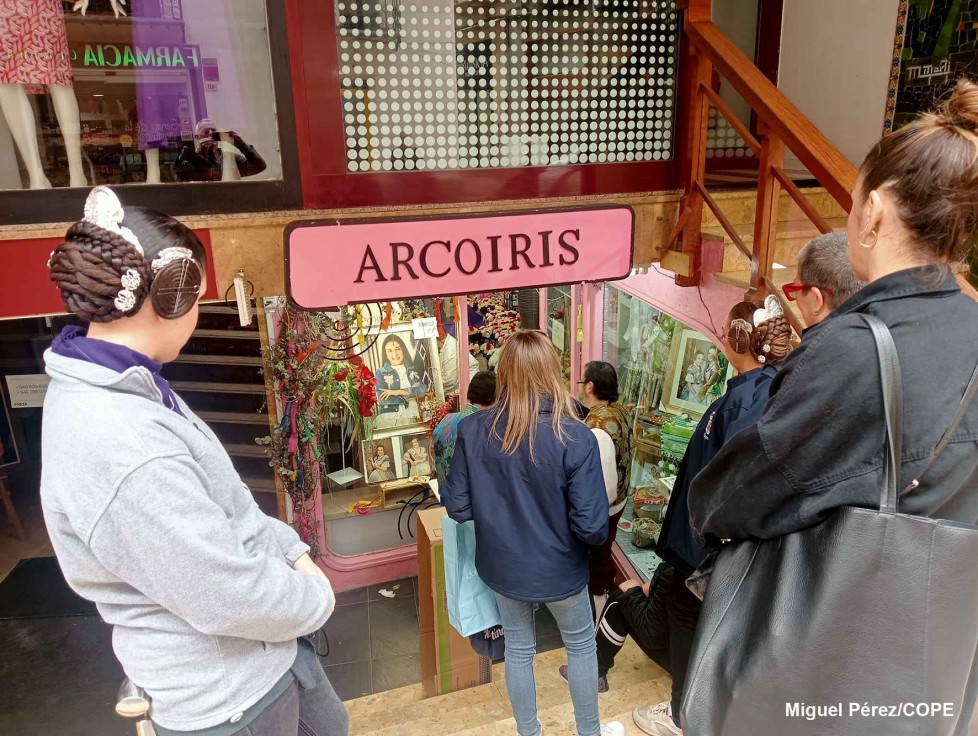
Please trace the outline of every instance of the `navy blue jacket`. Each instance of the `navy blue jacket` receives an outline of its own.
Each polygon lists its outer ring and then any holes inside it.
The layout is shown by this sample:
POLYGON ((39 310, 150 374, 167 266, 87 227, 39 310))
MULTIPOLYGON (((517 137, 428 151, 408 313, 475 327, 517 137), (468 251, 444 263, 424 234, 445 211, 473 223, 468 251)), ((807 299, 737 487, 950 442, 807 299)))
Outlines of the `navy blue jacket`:
POLYGON ((689 514, 688 501, 689 488, 693 480, 720 450, 726 441, 745 428, 759 421, 768 402, 772 380, 777 374, 777 367, 769 365, 749 371, 730 380, 727 392, 710 406, 694 432, 680 466, 656 550, 657 554, 668 562, 694 570, 703 562, 707 552, 695 541, 689 514))
MULTIPOLYGON (((447 482, 440 493, 450 517, 460 523, 474 519, 477 544, 476 566, 482 579, 492 590, 514 600, 540 602, 563 600, 580 592, 589 584, 588 546, 602 544, 607 538, 609 509, 597 442, 585 424, 567 419, 564 424, 565 445, 558 440, 552 429, 552 407, 544 406, 538 420, 532 462, 526 439, 513 455, 503 454, 501 439, 492 436, 492 426, 498 411, 486 409, 463 419, 458 426, 458 439, 447 482)), ((507 419, 504 414, 498 424, 501 435, 507 419)))

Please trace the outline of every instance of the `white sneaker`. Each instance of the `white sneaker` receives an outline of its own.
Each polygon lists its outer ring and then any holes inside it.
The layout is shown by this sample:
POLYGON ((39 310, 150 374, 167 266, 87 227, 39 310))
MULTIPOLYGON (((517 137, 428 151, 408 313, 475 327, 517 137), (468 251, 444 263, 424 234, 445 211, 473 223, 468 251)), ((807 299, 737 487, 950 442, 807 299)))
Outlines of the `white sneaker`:
POLYGON ((601 725, 600 736, 625 736, 625 730, 622 723, 616 721, 601 725))
POLYGON ((648 708, 642 707, 636 708, 633 712, 633 719, 638 728, 650 736, 681 736, 683 732, 680 728, 676 726, 672 716, 671 705, 668 701, 648 708))

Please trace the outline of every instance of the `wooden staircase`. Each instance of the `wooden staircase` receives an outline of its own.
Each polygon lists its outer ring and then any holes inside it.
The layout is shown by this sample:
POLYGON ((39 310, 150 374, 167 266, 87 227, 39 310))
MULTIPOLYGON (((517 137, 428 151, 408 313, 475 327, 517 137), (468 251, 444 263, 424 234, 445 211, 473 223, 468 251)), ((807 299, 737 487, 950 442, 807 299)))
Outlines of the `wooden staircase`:
MULTIPOLYGON (((351 721, 351 736, 428 736, 454 734, 461 736, 514 736, 517 732, 506 689, 504 664, 493 665, 493 683, 433 698, 426 698, 421 684, 364 697, 347 703, 351 721)), ((630 714, 635 707, 652 705, 670 699, 671 680, 665 671, 649 660, 630 639, 619 656, 615 667, 609 675, 611 690, 598 696, 602 722, 617 720, 623 723, 628 736, 641 736, 642 732, 634 725, 630 714)), ((539 716, 546 736, 574 736, 576 731, 568 687, 558 673, 558 667, 566 662, 566 652, 561 648, 537 655, 534 666, 539 716)))
POLYGON ((258 504, 267 515, 279 517, 274 474, 270 467, 266 447, 256 444, 255 439, 267 436, 269 431, 259 329, 256 321, 244 329, 240 326, 236 309, 223 305, 202 305, 197 329, 177 360, 165 366, 163 372, 173 388, 219 437, 243 480, 250 488, 258 504))
POLYGON ((682 132, 681 165, 684 193, 680 203, 678 219, 662 252, 662 264, 676 273, 679 286, 696 286, 701 282, 702 242, 717 236, 733 248, 725 258, 724 273, 742 273, 734 282, 741 285, 745 271, 748 297, 760 299, 771 293, 781 301, 796 331, 801 332, 803 326, 777 287, 790 279, 788 271, 776 276, 777 265, 792 266, 799 247, 816 233, 829 233, 839 227, 852 205, 850 193, 856 181, 856 168, 798 108, 763 74, 711 20, 712 0, 683 0, 685 52, 681 63, 689 69, 683 81, 687 128, 682 132), (711 191, 706 184, 706 165, 711 114, 725 119, 758 160, 756 198, 749 217, 731 216, 722 206, 723 193, 711 191), (785 167, 785 151, 791 151, 823 189, 829 200, 817 205, 801 190, 785 167), (748 103, 757 122, 752 128, 743 123, 713 89, 713 74, 718 74, 748 103), (783 217, 783 209, 794 205, 799 216, 783 217), (744 263, 735 271, 730 262, 735 253, 744 263))

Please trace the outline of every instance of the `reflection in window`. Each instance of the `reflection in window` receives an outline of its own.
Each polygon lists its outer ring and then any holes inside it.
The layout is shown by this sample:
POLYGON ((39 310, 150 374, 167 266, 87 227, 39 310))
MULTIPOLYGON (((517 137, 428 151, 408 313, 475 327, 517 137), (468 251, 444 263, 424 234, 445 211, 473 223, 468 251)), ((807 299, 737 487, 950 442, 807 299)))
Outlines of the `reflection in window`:
POLYGON ((12 4, 0 19, 0 109, 0 189, 40 188, 104 184, 218 181, 281 177, 264 0, 108 0, 89 0, 75 13, 72 1, 34 0, 12 4))
POLYGON ((404 0, 337 0, 336 12, 348 169, 353 172, 481 168, 539 165, 663 160, 671 158, 678 22, 675 0, 580 2, 573 0, 518 2, 514 0, 404 0))

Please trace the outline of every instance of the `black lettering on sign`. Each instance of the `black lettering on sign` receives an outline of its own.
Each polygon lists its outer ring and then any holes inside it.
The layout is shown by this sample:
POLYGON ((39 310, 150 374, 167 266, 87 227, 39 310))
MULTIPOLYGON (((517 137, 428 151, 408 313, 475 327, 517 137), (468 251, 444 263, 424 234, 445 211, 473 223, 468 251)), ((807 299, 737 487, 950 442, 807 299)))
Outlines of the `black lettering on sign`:
POLYGON ((567 257, 562 253, 559 257, 560 265, 574 265, 579 259, 579 252, 577 248, 569 242, 569 236, 573 236, 575 244, 580 242, 580 234, 579 230, 567 230, 560 234, 559 239, 559 244, 563 250, 571 254, 572 257, 567 257))
POLYGON ((466 275, 471 275, 477 272, 481 265, 482 255, 478 245, 473 239, 463 239, 458 242, 455 252, 455 262, 459 271, 466 275), (475 255, 475 262, 471 270, 467 270, 462 264, 462 249, 464 244, 469 244, 475 255))
POLYGON ((383 274, 378 262, 372 251, 372 247, 368 244, 365 252, 363 258, 355 283, 363 283, 363 275, 366 270, 373 270, 376 275, 375 282, 383 282, 388 280, 383 274))
POLYGON ((553 231, 544 231, 539 233, 542 239, 543 261, 540 265, 544 267, 548 267, 553 265, 553 261, 551 260, 550 247, 550 236, 553 231))
POLYGON ((491 267, 488 273, 501 272, 503 269, 499 267, 499 258, 498 247, 501 236, 497 235, 489 236, 489 238, 491 249, 491 267))
POLYGON ((512 257, 511 265, 509 270, 519 270, 518 258, 522 258, 528 268, 535 268, 535 264, 530 259, 528 252, 532 244, 531 238, 527 235, 520 233, 510 234, 512 257), (518 242, 521 238, 523 242, 521 248, 518 242))
POLYGON ((427 261, 428 251, 431 246, 436 245, 444 246, 445 249, 450 255, 451 249, 449 242, 436 240, 430 242, 423 246, 420 252, 419 261, 420 267, 423 272, 429 276, 437 278, 443 277, 450 273, 450 267, 446 266, 443 272, 437 273, 430 270, 427 261))
POLYGON ((419 278, 410 263, 414 256, 414 251, 413 246, 408 243, 390 243, 393 265, 392 281, 397 281, 401 280, 400 271, 400 267, 403 266, 412 280, 418 280, 419 278), (406 256, 400 256, 399 254, 402 250, 406 250, 406 256))

